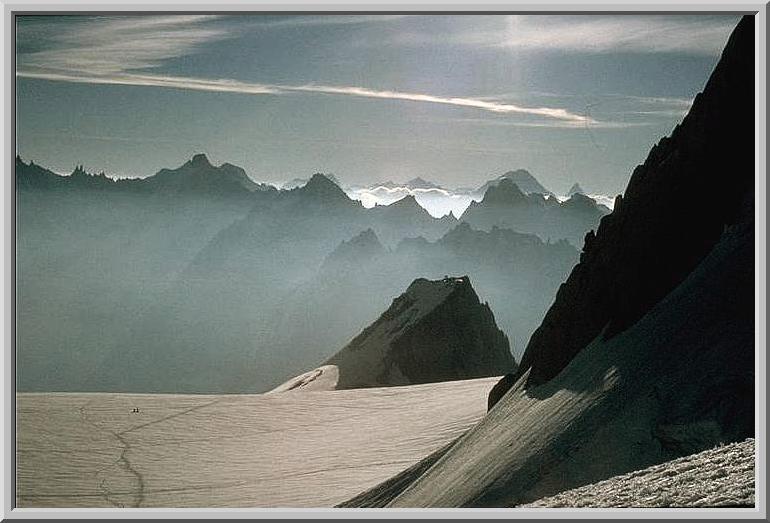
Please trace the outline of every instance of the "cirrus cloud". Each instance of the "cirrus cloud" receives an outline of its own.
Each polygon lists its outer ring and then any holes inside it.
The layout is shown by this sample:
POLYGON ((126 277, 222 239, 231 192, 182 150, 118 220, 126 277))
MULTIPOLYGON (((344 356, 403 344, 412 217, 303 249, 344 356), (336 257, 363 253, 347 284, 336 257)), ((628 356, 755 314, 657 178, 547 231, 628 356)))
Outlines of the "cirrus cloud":
MULTIPOLYGON (((85 84, 138 86, 255 95, 275 95, 299 93, 345 96, 373 99, 385 99, 459 107, 499 114, 524 115, 573 124, 597 123, 592 118, 557 107, 538 106, 534 107, 466 96, 462 97, 359 86, 306 84, 294 85, 260 83, 224 78, 202 78, 151 73, 169 59, 191 54, 204 44, 232 37, 231 33, 220 23, 224 17, 199 15, 189 16, 165 16, 97 17, 79 19, 68 27, 61 24, 46 31, 36 27, 22 27, 19 36, 20 40, 37 38, 40 49, 19 53, 16 77, 85 84)), ((360 20, 354 17, 315 18, 297 17, 265 22, 260 25, 349 24, 360 20)), ((375 17, 365 16, 359 22, 371 22, 375 17)), ((401 17, 384 16, 382 20, 397 20, 401 17)))

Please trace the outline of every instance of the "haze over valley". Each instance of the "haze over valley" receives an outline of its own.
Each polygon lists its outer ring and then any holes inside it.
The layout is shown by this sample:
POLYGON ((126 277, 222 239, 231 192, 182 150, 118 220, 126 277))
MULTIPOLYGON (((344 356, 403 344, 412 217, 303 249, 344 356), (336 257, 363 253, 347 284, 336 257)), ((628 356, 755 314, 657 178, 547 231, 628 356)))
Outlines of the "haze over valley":
POLYGON ((755 24, 753 15, 715 14, 608 15, 172 14, 19 16, 16 31, 17 144, 13 175, 15 194, 16 505, 21 507, 370 508, 508 508, 512 509, 674 507, 748 511, 765 508, 755 491, 755 459, 765 442, 756 429, 756 341, 765 332, 754 316, 765 295, 754 280, 765 253, 756 249, 755 215, 762 215, 765 202, 755 194, 755 24))

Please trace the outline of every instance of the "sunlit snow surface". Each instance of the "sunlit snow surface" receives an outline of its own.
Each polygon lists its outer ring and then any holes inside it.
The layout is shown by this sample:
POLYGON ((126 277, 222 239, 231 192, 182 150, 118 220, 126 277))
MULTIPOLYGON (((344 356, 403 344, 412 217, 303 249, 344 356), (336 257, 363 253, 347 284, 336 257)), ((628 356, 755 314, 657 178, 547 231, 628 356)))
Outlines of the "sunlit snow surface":
POLYGON ((331 507, 396 474, 463 433, 485 414, 487 393, 498 378, 480 379, 401 387, 331 391, 297 391, 260 395, 192 395, 25 393, 17 395, 17 504, 27 507, 331 507))

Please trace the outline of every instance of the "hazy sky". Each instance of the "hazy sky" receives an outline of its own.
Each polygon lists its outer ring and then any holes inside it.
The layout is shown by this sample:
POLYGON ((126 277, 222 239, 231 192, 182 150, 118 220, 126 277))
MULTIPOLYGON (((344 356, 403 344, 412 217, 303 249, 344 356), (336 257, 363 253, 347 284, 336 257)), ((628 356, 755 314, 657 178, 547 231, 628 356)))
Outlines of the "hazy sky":
POLYGON ((164 167, 176 167, 196 152, 206 152, 215 164, 227 161, 244 167, 255 180, 278 181, 329 171, 349 185, 421 177, 451 186, 475 186, 509 169, 527 168, 549 189, 562 193, 576 180, 589 192, 617 193, 623 189, 634 166, 644 160, 650 147, 682 118, 695 94, 701 90, 739 16, 692 15, 640 16, 549 15, 429 16, 371 15, 275 16, 261 15, 215 16, 178 15, 119 17, 17 17, 17 105, 18 153, 59 172, 69 172, 77 164, 121 176, 147 176, 164 167))

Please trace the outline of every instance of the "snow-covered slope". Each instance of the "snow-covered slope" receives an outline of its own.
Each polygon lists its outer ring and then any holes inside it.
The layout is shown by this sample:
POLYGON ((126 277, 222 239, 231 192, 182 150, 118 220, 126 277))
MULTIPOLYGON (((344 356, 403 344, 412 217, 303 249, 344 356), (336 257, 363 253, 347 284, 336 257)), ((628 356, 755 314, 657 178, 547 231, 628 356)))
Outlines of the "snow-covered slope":
POLYGON ((280 392, 299 391, 327 391, 336 390, 339 377, 339 370, 337 366, 333 365, 323 365, 317 368, 299 375, 290 379, 267 393, 268 394, 280 392))
POLYGON ((482 417, 486 409, 486 396, 496 378, 411 386, 340 391, 258 395, 47 394, 17 394, 17 504, 24 507, 331 507, 407 468, 465 432, 482 417))
POLYGON ((745 439, 753 428, 753 302, 745 297, 753 290, 753 229, 747 228, 727 232, 723 240, 690 277, 631 328, 608 341, 598 337, 580 352, 557 377, 540 386, 527 388, 528 370, 483 420, 432 466, 393 500, 389 507, 507 506, 524 503, 702 450, 718 443, 745 439))
POLYGON ((532 503, 527 507, 576 508, 647 508, 748 507, 755 506, 755 447, 753 438, 742 442, 726 445, 583 487, 564 492, 532 503))

